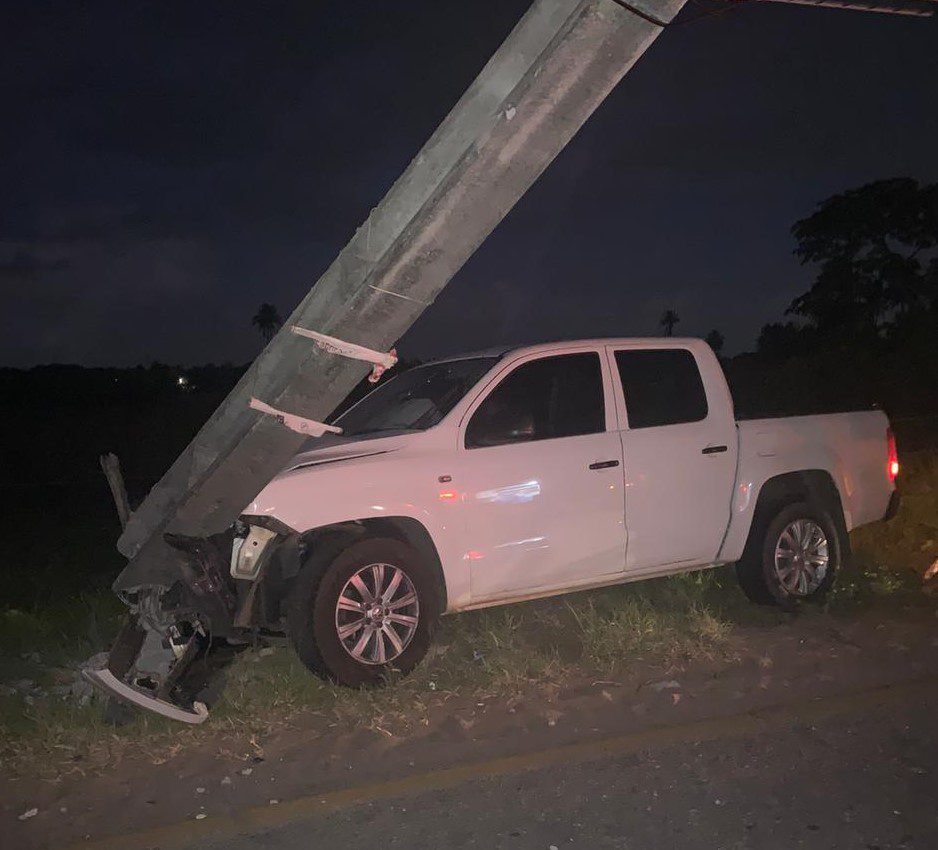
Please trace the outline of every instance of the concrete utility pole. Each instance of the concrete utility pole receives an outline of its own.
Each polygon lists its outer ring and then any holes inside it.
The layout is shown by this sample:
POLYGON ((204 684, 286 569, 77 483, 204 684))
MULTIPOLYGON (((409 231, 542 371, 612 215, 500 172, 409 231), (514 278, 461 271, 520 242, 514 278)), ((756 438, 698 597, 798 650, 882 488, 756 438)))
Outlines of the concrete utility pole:
POLYGON ((247 406, 251 395, 288 412, 323 421, 367 373, 367 365, 326 353, 286 330, 294 324, 381 351, 390 349, 427 307, 682 7, 683 0, 537 0, 405 171, 202 429, 131 517, 117 547, 131 561, 114 585, 118 590, 151 584, 170 584, 178 578, 174 556, 162 538, 164 531, 203 536, 224 530, 306 439, 247 406))

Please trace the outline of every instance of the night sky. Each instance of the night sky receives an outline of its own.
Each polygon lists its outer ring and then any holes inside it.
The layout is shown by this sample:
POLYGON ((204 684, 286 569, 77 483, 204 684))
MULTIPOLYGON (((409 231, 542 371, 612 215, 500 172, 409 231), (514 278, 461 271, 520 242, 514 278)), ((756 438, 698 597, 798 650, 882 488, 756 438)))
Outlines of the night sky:
MULTIPOLYGON (((222 2, 38 2, 7 4, 0 27, 4 128, 0 136, 0 269, 5 315, 0 365, 248 362, 262 343, 250 320, 261 301, 273 302, 286 317, 412 158, 529 5, 529 0, 410 0, 406 3, 222 2)), ((406 357, 424 357, 509 342, 576 336, 655 334, 661 310, 671 306, 682 316, 676 332, 694 336, 721 329, 730 353, 751 348, 762 323, 779 320, 787 303, 810 284, 811 272, 796 264, 789 227, 829 194, 887 176, 938 180, 938 21, 750 2, 722 14, 702 16, 715 5, 688 5, 399 346, 406 357)))

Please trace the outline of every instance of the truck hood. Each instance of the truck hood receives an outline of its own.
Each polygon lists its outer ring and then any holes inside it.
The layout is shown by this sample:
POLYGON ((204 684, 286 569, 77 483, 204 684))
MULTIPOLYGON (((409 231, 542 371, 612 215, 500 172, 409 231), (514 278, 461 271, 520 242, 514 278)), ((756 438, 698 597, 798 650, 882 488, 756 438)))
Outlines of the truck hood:
POLYGON ((306 444, 303 450, 293 457, 280 473, 281 475, 301 469, 377 455, 397 451, 404 447, 415 432, 404 431, 396 432, 344 437, 340 435, 317 439, 306 444))

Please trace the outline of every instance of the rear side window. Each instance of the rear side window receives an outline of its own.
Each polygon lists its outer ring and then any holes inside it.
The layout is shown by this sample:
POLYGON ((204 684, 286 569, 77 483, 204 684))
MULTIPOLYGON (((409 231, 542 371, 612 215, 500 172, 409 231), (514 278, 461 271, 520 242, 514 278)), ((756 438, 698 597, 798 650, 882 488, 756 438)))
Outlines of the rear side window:
POLYGON ((696 422, 706 418, 708 411, 706 396, 698 367, 690 351, 683 349, 623 350, 614 353, 624 393, 629 427, 633 429, 696 422))
POLYGON ((474 448, 598 433, 605 430, 605 411, 600 360, 597 352, 549 357, 529 362, 512 371, 486 398, 472 416, 466 430, 466 448, 474 448))

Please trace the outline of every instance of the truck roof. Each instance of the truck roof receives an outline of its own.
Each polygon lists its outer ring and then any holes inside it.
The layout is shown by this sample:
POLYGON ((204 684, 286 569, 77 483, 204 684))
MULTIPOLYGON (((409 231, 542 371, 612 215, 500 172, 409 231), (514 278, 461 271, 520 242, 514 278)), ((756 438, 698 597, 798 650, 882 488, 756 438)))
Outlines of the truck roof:
POLYGON ((505 345, 432 359, 421 365, 451 362, 462 360, 480 358, 501 358, 511 353, 532 353, 547 352, 575 345, 603 346, 608 345, 639 344, 651 347, 688 347, 702 344, 702 339, 690 337, 610 337, 608 338, 592 338, 570 339, 522 345, 505 345))

